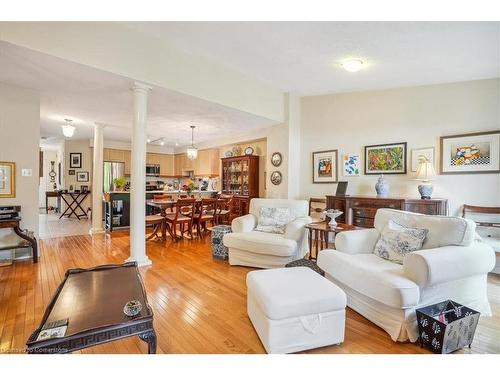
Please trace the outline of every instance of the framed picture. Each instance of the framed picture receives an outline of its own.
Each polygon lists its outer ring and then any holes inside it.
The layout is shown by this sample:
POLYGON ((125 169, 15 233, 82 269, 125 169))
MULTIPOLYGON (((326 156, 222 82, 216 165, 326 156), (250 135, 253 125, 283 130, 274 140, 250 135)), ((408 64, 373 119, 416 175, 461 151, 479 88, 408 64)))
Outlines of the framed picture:
POLYGON ((411 152, 411 171, 413 172, 417 172, 418 167, 422 158, 424 158, 430 161, 433 165, 434 166, 435 155, 435 151, 434 147, 428 147, 426 148, 412 149, 411 152))
POLYGON ((360 176, 361 165, 360 156, 359 154, 353 154, 349 153, 343 155, 343 176, 345 177, 360 176))
POLYGON ((16 176, 15 163, 13 162, 8 162, 0 161, 0 198, 15 198, 15 174, 16 176))
POLYGON ((274 152, 271 157, 271 164, 275 167, 277 167, 281 165, 282 161, 282 154, 279 152, 274 152))
POLYGON ((274 185, 280 185, 282 181, 282 176, 281 172, 277 171, 273 171, 271 175, 271 181, 273 184, 274 185))
POLYGON ((89 186, 87 185, 82 185, 80 186, 81 192, 85 192, 89 191, 89 186))
POLYGON ((75 175, 75 170, 70 170, 72 169, 68 170, 68 175, 75 175))
POLYGON ((88 182, 89 180, 89 172, 77 172, 76 175, 76 181, 79 182, 88 182))
POLYGON ((338 150, 330 150, 326 151, 313 152, 313 183, 336 183, 338 180, 338 150))
POLYGON ((70 153, 70 168, 82 168, 82 153, 70 153))
POLYGON ((448 136, 444 136, 440 138, 441 158, 441 174, 447 174, 474 173, 500 173, 500 131, 485 132, 448 136))
POLYGON ((407 172, 406 162, 407 154, 407 142, 402 142, 398 143, 375 145, 365 146, 365 174, 406 174, 407 172))

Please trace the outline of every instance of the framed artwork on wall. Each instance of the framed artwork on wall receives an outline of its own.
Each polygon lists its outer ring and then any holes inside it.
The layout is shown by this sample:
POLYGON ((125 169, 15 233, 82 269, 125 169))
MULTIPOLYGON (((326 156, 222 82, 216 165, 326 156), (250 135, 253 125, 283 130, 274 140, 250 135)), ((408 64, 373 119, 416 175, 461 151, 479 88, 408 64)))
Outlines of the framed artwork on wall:
POLYGON ((442 174, 481 173, 500 173, 500 131, 485 132, 446 136, 440 137, 441 159, 440 169, 442 174))
POLYGON ((72 169, 68 170, 68 175, 75 175, 75 170, 70 170, 72 169))
POLYGON ((82 168, 82 153, 70 153, 70 168, 82 168))
POLYGON ((282 181, 282 176, 281 172, 277 171, 273 171, 270 178, 271 178, 271 183, 272 181, 273 185, 280 185, 282 181))
POLYGON ((343 176, 345 177, 349 177, 360 176, 361 167, 361 163, 360 154, 349 153, 343 155, 343 176))
POLYGON ((0 161, 0 198, 15 198, 15 179, 16 171, 14 162, 10 162, 0 161))
POLYGON ((425 159, 431 162, 434 167, 435 154, 435 150, 434 147, 428 147, 426 148, 412 149, 411 152, 411 170, 412 172, 416 172, 420 163, 420 160, 425 159))
POLYGON ((336 183, 338 180, 338 150, 329 150, 325 151, 312 152, 313 166, 313 183, 336 183))
POLYGON ((277 167, 281 165, 282 161, 282 154, 279 152, 274 152, 271 156, 271 164, 275 167, 277 167))
POLYGON ((76 181, 79 182, 88 182, 89 180, 89 172, 77 172, 76 175, 76 181))
POLYGON ((400 142, 402 143, 397 143, 365 146, 365 174, 406 174, 407 172, 406 162, 407 156, 407 142, 400 142))

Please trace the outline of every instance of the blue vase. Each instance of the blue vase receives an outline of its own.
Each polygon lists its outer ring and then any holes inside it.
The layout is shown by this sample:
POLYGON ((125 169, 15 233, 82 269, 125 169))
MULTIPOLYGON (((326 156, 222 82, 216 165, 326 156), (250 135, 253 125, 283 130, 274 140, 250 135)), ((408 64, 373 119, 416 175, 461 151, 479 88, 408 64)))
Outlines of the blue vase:
POLYGON ((378 179, 377 184, 376 182, 375 188, 378 197, 387 197, 389 193, 390 187, 388 183, 386 181, 383 174, 378 179))

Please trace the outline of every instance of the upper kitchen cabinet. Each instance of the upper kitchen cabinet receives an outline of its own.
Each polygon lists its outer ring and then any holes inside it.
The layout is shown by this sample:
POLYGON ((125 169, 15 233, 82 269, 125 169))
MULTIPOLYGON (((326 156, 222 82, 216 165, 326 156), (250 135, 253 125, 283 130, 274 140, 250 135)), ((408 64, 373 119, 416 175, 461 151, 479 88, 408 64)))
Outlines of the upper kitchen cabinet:
POLYGON ((160 165, 160 176, 165 177, 170 177, 175 175, 174 166, 174 155, 166 154, 160 154, 160 159, 159 157, 160 165))
POLYGON ((163 154, 149 153, 148 151, 146 159, 146 164, 153 164, 160 165, 161 163, 161 155, 163 154))
POLYGON ((200 150, 198 153, 198 157, 195 161, 194 170, 194 175, 202 177, 207 177, 218 176, 220 172, 220 168, 219 149, 207 149, 205 150, 200 150))
POLYGON ((108 149, 108 158, 104 160, 106 160, 106 161, 125 162, 125 150, 112 149, 108 149))
POLYGON ((129 150, 125 150, 124 153, 125 172, 125 175, 130 175, 131 173, 131 151, 129 150))

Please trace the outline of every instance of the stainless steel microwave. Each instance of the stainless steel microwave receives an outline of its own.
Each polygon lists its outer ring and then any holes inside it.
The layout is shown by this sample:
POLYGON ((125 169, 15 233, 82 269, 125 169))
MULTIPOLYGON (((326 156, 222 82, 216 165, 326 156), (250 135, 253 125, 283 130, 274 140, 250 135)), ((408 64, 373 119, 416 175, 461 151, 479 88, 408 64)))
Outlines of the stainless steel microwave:
POLYGON ((158 177, 160 174, 160 165, 158 164, 146 164, 146 176, 154 176, 158 177))

